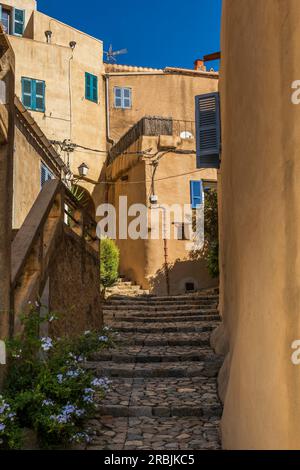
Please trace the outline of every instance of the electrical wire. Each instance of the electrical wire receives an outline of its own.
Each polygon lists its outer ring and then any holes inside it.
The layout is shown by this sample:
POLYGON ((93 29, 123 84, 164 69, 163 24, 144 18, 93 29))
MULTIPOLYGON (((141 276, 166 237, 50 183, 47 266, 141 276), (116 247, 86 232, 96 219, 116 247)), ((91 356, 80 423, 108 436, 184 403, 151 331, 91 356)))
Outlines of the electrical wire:
MULTIPOLYGON (((112 184, 110 185, 117 184, 133 184, 152 183, 152 178, 151 180, 131 181, 102 181, 95 183, 98 184, 112 184)), ((184 173, 160 178, 157 178, 156 181, 161 181, 175 178, 185 176, 196 173, 205 171, 208 169, 202 168, 204 169, 200 169, 189 172, 184 173)))

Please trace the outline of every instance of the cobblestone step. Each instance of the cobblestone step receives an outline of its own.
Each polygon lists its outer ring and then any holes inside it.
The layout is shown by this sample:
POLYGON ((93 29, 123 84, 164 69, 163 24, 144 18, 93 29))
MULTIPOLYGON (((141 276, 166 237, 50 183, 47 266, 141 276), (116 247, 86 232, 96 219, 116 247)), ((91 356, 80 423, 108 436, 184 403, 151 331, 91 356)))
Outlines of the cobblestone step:
POLYGON ((107 362, 91 361, 88 362, 85 367, 92 369, 99 375, 102 376, 124 378, 145 377, 149 378, 158 377, 215 377, 222 364, 221 360, 219 358, 211 361, 195 362, 174 362, 152 363, 145 363, 141 364, 137 363, 116 363, 112 361, 107 362))
POLYGON ((113 381, 109 395, 105 400, 100 402, 98 409, 99 415, 110 415, 118 417, 130 416, 165 417, 178 416, 182 417, 189 416, 193 416, 220 417, 221 409, 218 398, 216 380, 209 378, 205 379, 203 378, 163 379, 119 379, 113 381))
POLYGON ((135 346, 131 347, 125 347, 117 349, 111 349, 104 352, 96 353, 91 356, 91 361, 113 361, 117 363, 144 363, 171 362, 208 361, 213 361, 216 357, 210 349, 206 348, 187 346, 173 347, 163 346, 154 348, 145 346, 135 346))
POLYGON ((221 316, 213 314, 205 315, 204 314, 198 315, 195 314, 189 315, 168 317, 163 315, 158 315, 154 317, 142 316, 137 316, 118 314, 105 314, 105 318, 106 322, 114 322, 112 321, 120 322, 141 323, 145 324, 158 323, 181 323, 193 321, 193 322, 214 321, 219 321, 221 316))
POLYGON ((196 417, 181 418, 175 417, 168 418, 128 417, 122 417, 118 418, 110 416, 102 416, 98 419, 93 419, 88 422, 88 426, 94 435, 93 443, 87 447, 87 450, 168 450, 216 450, 220 449, 219 418, 211 417, 200 418, 196 417))
POLYGON ((219 301, 218 297, 214 296, 209 297, 187 298, 182 297, 178 298, 174 298, 168 297, 163 300, 154 297, 142 296, 135 298, 123 296, 122 295, 118 296, 112 296, 108 299, 108 303, 112 305, 113 304, 128 304, 137 303, 151 305, 160 305, 185 304, 187 303, 192 304, 204 302, 205 303, 209 302, 214 303, 219 301))
POLYGON ((180 332, 184 333, 195 332, 203 332, 212 331, 219 324, 216 322, 202 322, 198 324, 194 322, 174 323, 171 325, 167 323, 157 323, 152 326, 150 324, 138 323, 132 324, 128 322, 119 323, 117 322, 107 322, 108 327, 113 325, 114 329, 119 332, 130 333, 143 333, 147 334, 154 333, 173 333, 180 332))
POLYGON ((202 347, 209 346, 210 342, 210 333, 206 332, 204 333, 200 333, 180 334, 176 333, 154 334, 144 334, 128 333, 116 334, 116 340, 121 344, 133 345, 146 346, 156 347, 157 346, 200 346, 202 347))
POLYGON ((97 415, 89 423, 95 438, 89 449, 121 450, 187 450, 220 449, 219 422, 222 410, 217 393, 217 374, 224 359, 214 354, 210 346, 211 331, 218 325, 220 318, 217 308, 219 299, 215 291, 207 291, 197 295, 163 297, 143 296, 139 297, 113 296, 104 305, 104 319, 107 326, 112 326, 117 348, 94 354, 86 364, 98 377, 108 376, 111 381, 111 389, 103 401, 98 396, 98 406, 97 415))
POLYGON ((217 305, 202 305, 197 304, 193 305, 189 305, 183 304, 184 305, 164 306, 155 306, 149 307, 138 304, 135 304, 131 306, 119 305, 115 306, 104 305, 103 310, 105 313, 112 312, 133 312, 142 314, 147 312, 152 313, 159 313, 163 314, 167 313, 180 312, 182 313, 187 312, 193 313, 194 312, 204 312, 217 311, 217 305))

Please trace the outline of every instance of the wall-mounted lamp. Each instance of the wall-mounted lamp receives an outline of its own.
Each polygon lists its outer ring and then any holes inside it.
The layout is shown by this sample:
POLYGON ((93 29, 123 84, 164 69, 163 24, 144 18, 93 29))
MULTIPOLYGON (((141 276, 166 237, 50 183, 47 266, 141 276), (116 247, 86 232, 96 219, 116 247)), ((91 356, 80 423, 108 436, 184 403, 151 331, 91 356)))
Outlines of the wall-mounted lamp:
POLYGON ((52 31, 48 30, 44 32, 46 33, 45 34, 47 43, 51 43, 52 31))
POLYGON ((77 43, 75 41, 71 41, 69 44, 70 47, 73 51, 75 48, 77 43))
POLYGON ((89 169, 89 167, 84 163, 82 163, 78 168, 78 172, 80 177, 86 177, 88 173, 89 169))

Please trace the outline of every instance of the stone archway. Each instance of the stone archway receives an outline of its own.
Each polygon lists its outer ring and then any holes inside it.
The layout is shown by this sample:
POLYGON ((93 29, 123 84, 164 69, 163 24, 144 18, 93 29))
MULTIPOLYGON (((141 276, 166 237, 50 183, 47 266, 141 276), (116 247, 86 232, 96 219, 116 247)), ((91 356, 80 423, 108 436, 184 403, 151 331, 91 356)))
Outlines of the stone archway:
POLYGON ((77 184, 74 184, 71 190, 73 194, 73 196, 77 199, 80 204, 93 219, 95 219, 96 210, 95 208, 95 204, 91 195, 88 191, 88 190, 81 186, 77 184))

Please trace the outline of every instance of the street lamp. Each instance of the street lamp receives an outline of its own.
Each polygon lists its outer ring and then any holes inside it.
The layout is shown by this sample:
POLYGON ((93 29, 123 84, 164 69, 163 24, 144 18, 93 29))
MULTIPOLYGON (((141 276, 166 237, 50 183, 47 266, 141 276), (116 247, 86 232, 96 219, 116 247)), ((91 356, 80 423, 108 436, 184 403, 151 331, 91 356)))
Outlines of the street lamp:
POLYGON ((89 167, 83 162, 78 168, 79 176, 82 177, 86 177, 88 173, 89 169, 89 167))

